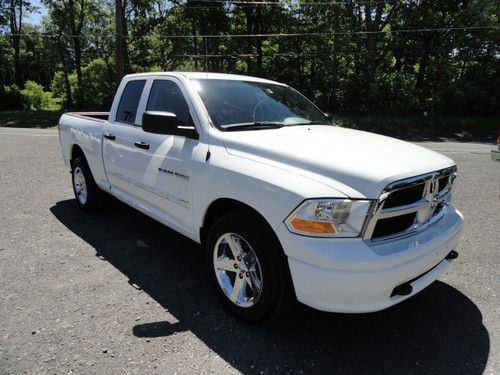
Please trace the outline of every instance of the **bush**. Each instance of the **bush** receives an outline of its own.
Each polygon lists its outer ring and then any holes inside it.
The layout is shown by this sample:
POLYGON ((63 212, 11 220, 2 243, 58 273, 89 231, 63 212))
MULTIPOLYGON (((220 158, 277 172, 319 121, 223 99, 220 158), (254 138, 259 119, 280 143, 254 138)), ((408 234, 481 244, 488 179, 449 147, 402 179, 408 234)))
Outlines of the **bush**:
POLYGON ((20 90, 17 85, 13 84, 9 86, 0 86, 0 110, 17 110, 22 109, 23 105, 23 99, 20 90))
POLYGON ((115 93, 116 86, 114 80, 113 72, 108 70, 108 67, 103 59, 95 59, 82 69, 82 87, 78 87, 75 93, 73 100, 81 109, 92 110, 109 110, 115 93))
POLYGON ((51 89, 54 96, 58 98, 68 107, 70 106, 80 110, 109 110, 113 99, 116 87, 114 80, 113 72, 102 59, 95 59, 86 66, 82 68, 82 85, 78 88, 77 76, 75 71, 71 72, 68 77, 71 89, 72 97, 72 103, 68 102, 66 85, 63 71, 56 72, 51 84, 51 89))
MULTIPOLYGON (((67 95, 67 91, 65 79, 63 71, 57 71, 54 75, 53 79, 50 86, 52 93, 53 97, 58 98, 62 102, 66 109, 72 108, 73 104, 74 103, 70 103, 67 95)), ((71 73, 68 78, 70 84, 70 88, 72 96, 74 95, 75 89, 77 85, 77 80, 76 73, 71 73)))
POLYGON ((43 86, 33 81, 26 81, 24 89, 20 91, 22 96, 25 108, 29 110, 54 110, 58 109, 58 107, 50 92, 46 92, 43 90, 43 86))

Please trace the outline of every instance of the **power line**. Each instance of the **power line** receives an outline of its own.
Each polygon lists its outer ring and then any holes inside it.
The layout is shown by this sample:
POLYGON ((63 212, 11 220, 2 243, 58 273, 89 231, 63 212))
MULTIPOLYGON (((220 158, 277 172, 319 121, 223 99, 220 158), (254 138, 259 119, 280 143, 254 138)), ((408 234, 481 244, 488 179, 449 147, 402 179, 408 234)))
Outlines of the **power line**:
MULTIPOLYGON (((275 33, 253 34, 219 34, 197 35, 190 34, 180 35, 153 35, 158 38, 163 39, 176 39, 217 38, 250 38, 293 37, 316 36, 348 35, 383 34, 412 33, 441 32, 467 30, 485 30, 498 29, 499 25, 492 25, 488 26, 474 26, 435 28, 404 29, 388 30, 364 31, 319 32, 301 33, 275 33)), ((38 37, 90 38, 92 36, 80 35, 41 33, 31 33, 21 34, 5 33, 0 36, 15 36, 38 37)), ((97 36, 102 38, 106 37, 111 38, 115 38, 119 34, 105 34, 97 36)), ((120 35, 124 38, 136 38, 136 36, 120 35)))
MULTIPOLYGON (((177 6, 174 6, 168 9, 170 10, 183 9, 181 10, 190 9, 221 9, 221 7, 226 7, 225 10, 229 12, 232 12, 238 9, 245 8, 249 8, 268 7, 277 8, 281 7, 284 9, 282 10, 299 12, 302 10, 298 8, 304 8, 310 6, 325 6, 340 5, 345 3, 322 3, 294 4, 292 5, 280 3, 247 3, 237 4, 229 3, 225 4, 221 3, 220 5, 215 4, 207 5, 186 5, 192 3, 184 3, 177 6)), ((359 2, 353 5, 364 5, 369 4, 369 2, 359 2)), ((384 2, 390 4, 395 4, 392 2, 384 2)), ((376 4, 376 1, 371 3, 376 4)), ((205 4, 209 4, 208 2, 205 4)))
MULTIPOLYGON (((255 54, 173 54, 168 56, 171 58, 196 58, 200 59, 209 58, 243 58, 241 57, 254 58, 258 57, 261 55, 255 54)), ((320 56, 319 54, 303 53, 263 53, 261 56, 262 58, 275 57, 311 57, 320 56)))
POLYGON ((229 1, 221 0, 192 0, 185 3, 180 4, 182 5, 194 3, 219 3, 231 5, 269 5, 292 6, 315 6, 338 5, 360 5, 367 4, 388 3, 388 4, 396 2, 400 0, 393 0, 353 1, 343 1, 321 2, 292 2, 288 3, 277 1, 257 1, 235 0, 234 1, 228 0, 229 1))
MULTIPOLYGON (((384 3, 389 4, 394 4, 400 0, 393 0, 361 1, 343 1, 321 2, 292 2, 288 3, 277 1, 276 2, 270 1, 226 1, 222 0, 218 1, 204 0, 192 0, 178 5, 181 7, 186 7, 186 5, 190 6, 192 4, 209 4, 218 3, 223 5, 234 6, 280 6, 289 7, 320 6, 343 5, 363 5, 384 3)), ((198 8, 209 7, 207 6, 199 6, 198 8)), ((192 6, 193 9, 198 7, 192 6)))

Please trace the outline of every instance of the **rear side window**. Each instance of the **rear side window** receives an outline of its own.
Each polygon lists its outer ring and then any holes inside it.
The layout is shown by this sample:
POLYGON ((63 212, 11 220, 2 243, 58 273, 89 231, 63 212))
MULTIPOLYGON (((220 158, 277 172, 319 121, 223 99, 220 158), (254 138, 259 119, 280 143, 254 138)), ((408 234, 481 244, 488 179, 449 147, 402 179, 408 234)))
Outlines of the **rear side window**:
POLYGON ((118 107, 115 121, 128 124, 134 124, 138 106, 143 89, 145 85, 146 80, 134 80, 128 82, 125 87, 122 94, 118 107))
POLYGON ((180 88, 175 82, 168 80, 155 80, 152 86, 146 110, 151 111, 162 111, 174 113, 182 124, 188 124, 190 117, 189 107, 180 88))

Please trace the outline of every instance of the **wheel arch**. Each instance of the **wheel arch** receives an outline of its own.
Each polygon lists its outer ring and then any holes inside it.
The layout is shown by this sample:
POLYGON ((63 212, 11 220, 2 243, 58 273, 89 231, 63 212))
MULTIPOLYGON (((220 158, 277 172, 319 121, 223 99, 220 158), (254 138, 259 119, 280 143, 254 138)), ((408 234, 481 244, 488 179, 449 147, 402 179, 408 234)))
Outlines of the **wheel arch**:
POLYGON ((70 165, 73 166, 73 160, 79 157, 83 157, 87 163, 88 163, 87 159, 83 150, 79 145, 75 143, 75 144, 72 145, 70 155, 70 165))
POLYGON ((91 174, 95 182, 96 180, 97 182, 95 173, 82 147, 76 143, 74 143, 71 147, 70 155, 70 159, 69 160, 71 168, 73 168, 73 162, 75 159, 80 157, 84 159, 85 163, 86 162, 91 174))
POLYGON ((219 217, 228 212, 243 210, 251 212, 254 215, 265 224, 266 224, 276 238, 279 244, 280 243, 273 228, 264 216, 257 210, 251 206, 241 201, 230 198, 219 198, 210 203, 205 212, 200 230, 200 243, 205 243, 208 231, 213 224, 219 217))
MULTIPOLYGON (((278 287, 274 289, 272 301, 274 305, 269 306, 266 313, 257 317, 250 317, 234 310, 234 306, 227 303, 228 299, 223 299, 229 307, 241 317, 252 322, 265 321, 271 321, 284 314, 292 308, 297 300, 288 260, 280 240, 268 220, 254 208, 248 204, 236 199, 228 198, 218 198, 209 205, 205 213, 203 220, 203 225, 200 229, 200 239, 205 251, 206 262, 209 262, 213 255, 208 247, 208 243, 207 239, 210 225, 216 221, 218 217, 226 213, 244 210, 250 213, 250 218, 256 217, 262 224, 260 227, 267 226, 269 235, 265 236, 266 239, 265 244, 275 244, 270 248, 266 250, 268 263, 274 270, 278 270, 272 279, 277 283, 278 287)), ((223 293, 219 286, 218 292, 223 293)))

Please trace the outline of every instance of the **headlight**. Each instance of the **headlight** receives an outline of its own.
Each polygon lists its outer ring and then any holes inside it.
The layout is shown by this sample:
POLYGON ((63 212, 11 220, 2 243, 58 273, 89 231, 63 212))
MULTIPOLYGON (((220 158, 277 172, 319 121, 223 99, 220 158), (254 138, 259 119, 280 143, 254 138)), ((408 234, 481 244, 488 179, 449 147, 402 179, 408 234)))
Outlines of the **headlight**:
POLYGON ((335 199, 314 199, 305 201, 287 218, 285 222, 289 230, 294 233, 310 236, 325 237, 356 237, 360 235, 364 224, 373 201, 363 200, 335 199))

